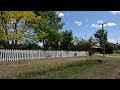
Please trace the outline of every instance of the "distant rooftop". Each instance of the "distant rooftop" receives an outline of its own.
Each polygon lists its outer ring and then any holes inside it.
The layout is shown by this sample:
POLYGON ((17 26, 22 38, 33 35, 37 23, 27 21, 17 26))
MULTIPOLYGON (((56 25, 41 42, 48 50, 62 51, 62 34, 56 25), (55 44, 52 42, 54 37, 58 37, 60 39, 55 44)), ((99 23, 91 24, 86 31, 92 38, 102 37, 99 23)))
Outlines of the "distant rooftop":
POLYGON ((97 46, 93 46, 90 48, 102 48, 98 46, 97 46))

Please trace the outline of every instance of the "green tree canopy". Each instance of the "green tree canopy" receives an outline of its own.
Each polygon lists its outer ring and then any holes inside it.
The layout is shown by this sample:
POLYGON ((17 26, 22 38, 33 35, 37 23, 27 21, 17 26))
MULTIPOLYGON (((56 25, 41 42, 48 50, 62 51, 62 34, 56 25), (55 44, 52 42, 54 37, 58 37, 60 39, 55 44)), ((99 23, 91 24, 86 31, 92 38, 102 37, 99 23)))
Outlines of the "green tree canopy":
POLYGON ((38 29, 37 27, 35 32, 37 33, 37 34, 39 38, 39 41, 43 41, 44 50, 45 49, 49 49, 49 50, 51 49, 56 50, 54 49, 58 49, 59 45, 58 43, 60 39, 59 34, 59 30, 62 29, 62 28, 64 24, 65 23, 61 23, 61 20, 62 18, 58 16, 58 14, 54 11, 34 11, 34 12, 37 16, 41 16, 42 18, 42 19, 38 21, 38 29), (41 36, 42 35, 44 36, 41 36))
POLYGON ((103 47, 103 40, 106 43, 107 42, 107 31, 106 30, 102 30, 102 29, 98 30, 94 35, 96 39, 97 38, 99 44, 100 44, 101 47, 103 47), (104 35, 104 38, 103 38, 103 35, 104 35), (104 33, 104 34, 103 33, 104 33))
POLYGON ((72 50, 74 46, 74 42, 73 35, 72 31, 64 30, 66 31, 61 32, 61 49, 64 50, 72 50))

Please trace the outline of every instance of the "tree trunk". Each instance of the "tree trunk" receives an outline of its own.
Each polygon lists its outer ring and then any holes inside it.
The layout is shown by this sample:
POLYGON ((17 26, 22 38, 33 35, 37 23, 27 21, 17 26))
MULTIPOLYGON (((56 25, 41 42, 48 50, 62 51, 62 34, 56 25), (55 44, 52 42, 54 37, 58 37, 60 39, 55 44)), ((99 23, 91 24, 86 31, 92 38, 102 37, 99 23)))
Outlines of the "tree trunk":
POLYGON ((17 45, 17 40, 15 40, 14 49, 16 49, 17 45))
MULTIPOLYGON (((15 27, 14 25, 15 34, 18 34, 17 27, 18 20, 17 22, 17 19, 15 24, 14 22, 15 27)), ((18 38, 15 39, 14 49, 16 49, 17 45, 17 41, 19 40, 15 40, 18 38)))
POLYGON ((45 40, 43 40, 43 49, 46 50, 46 47, 45 40))

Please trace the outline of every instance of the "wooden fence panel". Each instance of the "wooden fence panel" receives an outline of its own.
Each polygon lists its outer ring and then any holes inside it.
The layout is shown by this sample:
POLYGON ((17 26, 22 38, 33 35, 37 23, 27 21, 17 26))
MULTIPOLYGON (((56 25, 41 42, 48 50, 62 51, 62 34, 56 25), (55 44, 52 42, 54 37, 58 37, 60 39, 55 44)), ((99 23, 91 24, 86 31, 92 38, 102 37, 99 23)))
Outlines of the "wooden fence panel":
POLYGON ((19 50, 9 49, 11 50, 7 49, 0 49, 0 62, 16 61, 21 60, 25 60, 38 59, 45 58, 49 58, 53 57, 51 58, 58 57, 67 57, 82 56, 87 56, 90 54, 88 52, 82 51, 61 51, 63 50, 59 51, 50 51, 36 50, 19 50))

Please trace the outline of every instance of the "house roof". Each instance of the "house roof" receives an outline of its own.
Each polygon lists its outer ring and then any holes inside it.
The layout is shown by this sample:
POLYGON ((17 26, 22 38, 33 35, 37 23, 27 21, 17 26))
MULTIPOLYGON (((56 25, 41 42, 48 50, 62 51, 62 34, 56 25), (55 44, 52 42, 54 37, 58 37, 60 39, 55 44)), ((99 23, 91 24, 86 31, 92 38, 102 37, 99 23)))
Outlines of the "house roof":
POLYGON ((102 48, 98 46, 97 46, 93 46, 90 48, 102 48))

